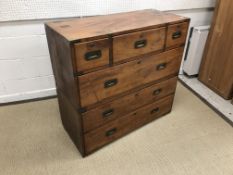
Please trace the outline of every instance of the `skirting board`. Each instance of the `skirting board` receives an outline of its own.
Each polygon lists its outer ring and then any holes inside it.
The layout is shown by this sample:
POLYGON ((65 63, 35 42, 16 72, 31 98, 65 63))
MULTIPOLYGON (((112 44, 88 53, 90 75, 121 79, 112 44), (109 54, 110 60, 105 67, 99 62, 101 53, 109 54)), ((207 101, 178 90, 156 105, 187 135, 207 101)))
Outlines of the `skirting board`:
POLYGON ((198 80, 196 77, 189 78, 185 75, 179 75, 179 81, 192 92, 198 97, 211 108, 216 112, 226 121, 232 126, 233 126, 233 105, 228 101, 224 99, 215 93, 200 82, 198 80))
POLYGON ((7 95, 0 96, 0 105, 12 103, 15 103, 25 101, 29 101, 33 99, 37 99, 53 97, 56 96, 56 88, 49 88, 51 89, 46 89, 34 91, 19 93, 7 95))

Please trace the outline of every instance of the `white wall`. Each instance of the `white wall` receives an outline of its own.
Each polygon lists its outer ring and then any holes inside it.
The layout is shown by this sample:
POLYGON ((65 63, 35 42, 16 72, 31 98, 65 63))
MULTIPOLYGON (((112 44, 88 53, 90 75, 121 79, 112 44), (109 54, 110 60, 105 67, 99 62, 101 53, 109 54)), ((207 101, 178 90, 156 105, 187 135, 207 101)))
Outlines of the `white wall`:
POLYGON ((150 8, 155 8, 159 10, 175 10, 195 8, 204 8, 213 7, 215 3, 215 0, 65 0, 32 0, 1 0, 0 3, 1 10, 0 13, 0 21, 24 20, 27 19, 37 19, 58 18, 78 16, 87 16, 92 15, 107 14, 126 11, 143 9, 150 8))
POLYGON ((209 24, 211 20, 212 12, 208 10, 209 7, 213 7, 216 1, 212 0, 146 0, 105 0, 70 0, 66 1, 58 0, 36 0, 32 1, 26 0, 1 0, 0 3, 0 83, 0 103, 15 101, 34 98, 55 95, 55 85, 51 67, 45 33, 43 23, 50 19, 69 17, 94 15, 105 14, 142 9, 153 8, 163 10, 171 10, 175 13, 190 17, 191 17, 191 26, 198 25, 209 24))
POLYGON ((47 44, 43 23, 29 23, 25 23, 1 24, 0 27, 0 102, 7 102, 32 98, 39 97, 54 95, 55 93, 55 88, 54 79, 52 73, 51 66, 47 44))

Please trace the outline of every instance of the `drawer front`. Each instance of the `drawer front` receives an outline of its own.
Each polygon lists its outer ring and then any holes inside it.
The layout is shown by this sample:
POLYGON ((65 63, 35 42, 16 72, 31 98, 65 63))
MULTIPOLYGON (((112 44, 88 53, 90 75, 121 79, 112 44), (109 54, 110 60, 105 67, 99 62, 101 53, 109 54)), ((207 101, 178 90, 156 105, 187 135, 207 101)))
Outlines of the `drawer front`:
POLYGON ((109 97, 114 96, 137 87, 153 82, 170 75, 176 74, 178 73, 181 60, 183 52, 183 47, 182 47, 159 54, 143 57, 139 59, 116 66, 102 70, 80 76, 78 78, 79 83, 80 99, 81 106, 84 107, 91 105, 109 97))
POLYGON ((101 39, 103 40, 99 40, 88 42, 82 43, 78 43, 74 45, 75 53, 76 71, 79 72, 84 71, 95 68, 108 65, 109 63, 109 51, 110 43, 108 39, 101 39))
POLYGON ((171 25, 168 26, 167 36, 166 43, 166 48, 171 48, 178 47, 185 44, 188 28, 189 23, 187 22, 185 22, 183 23, 171 25))
POLYGON ((84 113, 83 114, 83 126, 84 132, 87 132, 96 128, 106 123, 133 111, 140 107, 153 102, 156 100, 166 96, 175 92, 176 85, 177 81, 177 77, 176 77, 169 79, 160 83, 158 83, 133 93, 122 97, 116 100, 114 100, 108 103, 105 103, 95 108, 84 113))
POLYGON ((110 122, 106 125, 103 126, 84 135, 85 145, 85 150, 87 154, 88 154, 101 147, 104 145, 109 143, 120 137, 141 126, 169 112, 170 112, 172 105, 173 100, 173 96, 169 96, 160 100, 149 105, 143 107, 127 115, 110 122))
POLYGON ((157 29, 149 30, 137 32, 114 37, 113 40, 113 60, 114 62, 118 62, 133 57, 143 54, 155 51, 162 50, 164 46, 165 40, 165 28, 161 28, 157 29))

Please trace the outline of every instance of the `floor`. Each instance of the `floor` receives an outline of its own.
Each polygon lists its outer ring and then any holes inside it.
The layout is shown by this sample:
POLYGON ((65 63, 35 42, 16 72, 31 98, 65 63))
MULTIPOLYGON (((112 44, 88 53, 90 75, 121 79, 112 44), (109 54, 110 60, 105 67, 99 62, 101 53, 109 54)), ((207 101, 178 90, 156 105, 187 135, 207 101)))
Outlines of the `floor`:
POLYGON ((196 93, 203 99, 212 106, 220 113, 231 123, 233 123, 233 105, 232 105, 230 100, 226 100, 221 97, 207 87, 196 78, 188 78, 187 76, 183 75, 179 75, 179 79, 184 83, 196 93))
POLYGON ((86 158, 82 158, 64 130, 60 122, 57 100, 53 99, 22 104, 0 107, 0 174, 3 175, 145 175, 229 175, 233 175, 233 128, 198 98, 180 84, 178 86, 173 108, 171 113, 111 144, 86 158))

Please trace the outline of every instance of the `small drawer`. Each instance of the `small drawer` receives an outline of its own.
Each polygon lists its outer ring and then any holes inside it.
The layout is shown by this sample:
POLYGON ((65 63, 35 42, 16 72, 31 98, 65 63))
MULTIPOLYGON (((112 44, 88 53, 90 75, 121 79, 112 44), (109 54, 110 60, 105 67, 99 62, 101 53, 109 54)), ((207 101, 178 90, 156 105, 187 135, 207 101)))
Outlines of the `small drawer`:
POLYGON ((124 115, 140 107, 153 102, 156 100, 166 96, 175 92, 177 77, 175 77, 164 81, 160 83, 158 83, 133 93, 119 98, 108 103, 105 103, 95 108, 84 113, 83 114, 83 128, 84 132, 87 132, 96 128, 106 123, 124 115))
POLYGON ((151 52, 156 51, 162 50, 164 46, 165 40, 165 28, 160 28, 156 29, 148 30, 117 36, 113 38, 113 62, 118 62, 123 61, 129 58, 137 56, 151 52))
POLYGON ((171 25, 168 26, 167 36, 166 43, 166 48, 173 48, 178 47, 185 44, 189 23, 187 22, 183 22, 185 23, 182 23, 171 25))
POLYGON ((110 43, 108 39, 101 39, 103 40, 99 40, 88 42, 82 43, 78 43, 74 45, 75 53, 76 72, 80 72, 95 68, 102 67, 100 66, 105 66, 109 64, 109 51, 110 43))
POLYGON ((86 154, 89 154, 99 148, 105 145, 138 128, 171 111, 172 104, 173 100, 173 96, 169 96, 160 100, 148 105, 138 109, 136 111, 129 113, 129 114, 110 122, 107 124, 98 128, 98 129, 91 131, 84 135, 85 144, 85 148, 86 154))
POLYGON ((173 75, 177 75, 178 73, 183 53, 183 47, 181 47, 159 54, 153 54, 142 57, 139 59, 122 64, 101 70, 86 74, 78 77, 80 95, 80 99, 81 107, 85 107, 90 106, 101 101, 110 97, 118 95, 125 92, 144 85, 150 83, 152 83, 166 77, 173 75))

